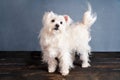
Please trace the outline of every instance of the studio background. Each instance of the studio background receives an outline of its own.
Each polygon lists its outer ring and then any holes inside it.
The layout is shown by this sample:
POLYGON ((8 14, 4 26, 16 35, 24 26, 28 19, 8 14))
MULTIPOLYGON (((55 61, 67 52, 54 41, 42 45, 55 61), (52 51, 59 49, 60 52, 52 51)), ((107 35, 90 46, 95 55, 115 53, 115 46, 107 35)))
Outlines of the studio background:
POLYGON ((92 51, 106 51, 104 52, 111 51, 120 51, 120 25, 119 27, 120 21, 120 0, 4 0, 0 0, 0 51, 40 51, 39 41, 38 37, 40 29, 41 29, 42 25, 41 20, 42 22, 42 17, 45 11, 54 11, 55 13, 62 14, 67 14, 71 16, 74 21, 80 21, 82 18, 83 13, 86 11, 87 7, 87 1, 89 1, 91 4, 93 8, 93 11, 97 13, 98 18, 94 25, 92 27, 91 31, 92 39, 90 43, 91 47, 92 47, 92 51))

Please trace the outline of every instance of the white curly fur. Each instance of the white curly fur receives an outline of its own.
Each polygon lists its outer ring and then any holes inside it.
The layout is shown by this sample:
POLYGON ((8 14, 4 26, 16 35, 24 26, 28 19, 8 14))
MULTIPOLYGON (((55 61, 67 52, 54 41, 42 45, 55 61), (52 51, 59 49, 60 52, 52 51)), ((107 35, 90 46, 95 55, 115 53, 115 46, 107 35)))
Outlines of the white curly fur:
POLYGON ((89 61, 89 54, 91 51, 91 49, 89 45, 89 41, 91 40, 90 33, 89 29, 94 22, 96 21, 97 17, 97 16, 92 14, 91 10, 91 6, 89 4, 88 6, 88 10, 84 13, 83 18, 83 20, 81 22, 73 23, 71 18, 69 16, 65 15, 60 15, 56 14, 51 11, 52 12, 46 12, 43 17, 43 26, 39 35, 40 39, 40 43, 43 54, 43 61, 47 63, 48 65, 48 72, 52 73, 53 72, 55 71, 58 63, 56 59, 54 58, 58 58, 59 60, 59 66, 61 74, 64 75, 64 76, 69 74, 69 69, 73 67, 73 65, 74 57, 76 50, 79 56, 80 53, 80 58, 82 61, 82 67, 85 68, 90 66, 89 61))

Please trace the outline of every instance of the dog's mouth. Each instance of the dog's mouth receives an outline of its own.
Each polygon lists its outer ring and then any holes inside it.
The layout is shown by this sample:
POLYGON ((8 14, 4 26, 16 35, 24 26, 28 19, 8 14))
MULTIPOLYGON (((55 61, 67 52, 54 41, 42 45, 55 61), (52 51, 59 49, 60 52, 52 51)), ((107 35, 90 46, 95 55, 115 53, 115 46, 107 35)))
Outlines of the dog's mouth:
POLYGON ((59 30, 59 28, 55 27, 54 30, 59 30))

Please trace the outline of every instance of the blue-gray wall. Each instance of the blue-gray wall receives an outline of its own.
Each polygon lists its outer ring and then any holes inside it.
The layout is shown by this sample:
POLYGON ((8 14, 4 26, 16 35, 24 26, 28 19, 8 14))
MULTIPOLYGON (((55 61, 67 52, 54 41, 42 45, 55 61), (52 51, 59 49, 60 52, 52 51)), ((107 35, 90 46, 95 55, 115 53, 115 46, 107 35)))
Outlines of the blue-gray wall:
MULTIPOLYGON (((88 1, 86 0, 0 0, 0 50, 4 51, 8 50, 6 51, 39 51, 40 49, 38 38, 38 36, 40 29, 42 25, 41 23, 42 17, 45 11, 54 11, 55 13, 62 14, 67 14, 71 16, 75 21, 77 21, 81 20, 82 16, 82 15, 87 8, 86 2, 88 1)), ((92 51, 120 51, 120 7, 120 0, 88 0, 91 4, 93 8, 93 10, 97 13, 98 17, 98 18, 95 24, 93 25, 91 33, 92 35, 92 41, 90 42, 91 48, 92 46, 92 51)))

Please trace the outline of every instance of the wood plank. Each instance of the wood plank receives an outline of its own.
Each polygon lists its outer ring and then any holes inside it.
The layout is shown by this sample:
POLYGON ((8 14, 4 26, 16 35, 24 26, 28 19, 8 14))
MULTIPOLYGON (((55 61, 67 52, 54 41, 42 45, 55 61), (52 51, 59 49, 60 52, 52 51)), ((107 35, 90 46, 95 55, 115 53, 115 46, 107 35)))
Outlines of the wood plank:
POLYGON ((91 64, 92 66, 88 68, 81 68, 81 60, 80 62, 78 55, 74 65, 75 63, 75 68, 70 70, 70 74, 69 75, 65 77, 60 75, 59 70, 58 68, 56 71, 56 72, 51 74, 47 72, 47 65, 42 62, 41 59, 41 52, 37 51, 29 52, 22 52, 16 51, 18 52, 0 52, 0 80, 120 80, 120 53, 118 52, 93 52, 93 55, 91 57, 91 64))

